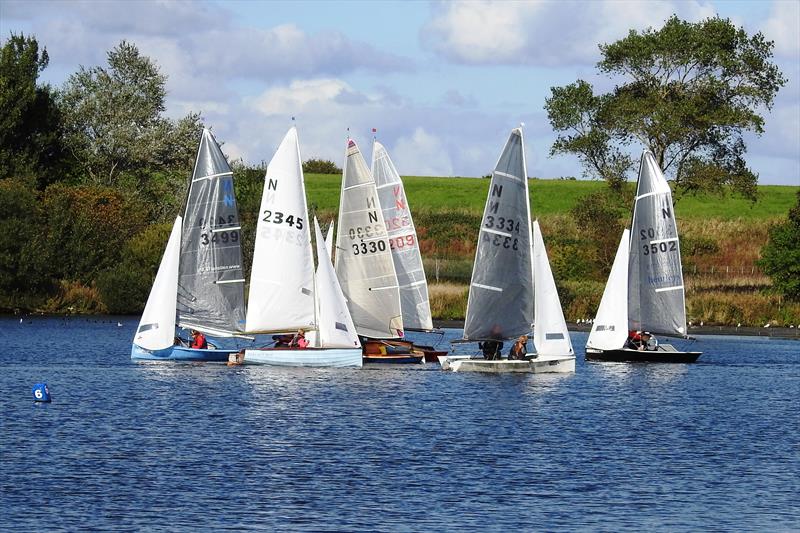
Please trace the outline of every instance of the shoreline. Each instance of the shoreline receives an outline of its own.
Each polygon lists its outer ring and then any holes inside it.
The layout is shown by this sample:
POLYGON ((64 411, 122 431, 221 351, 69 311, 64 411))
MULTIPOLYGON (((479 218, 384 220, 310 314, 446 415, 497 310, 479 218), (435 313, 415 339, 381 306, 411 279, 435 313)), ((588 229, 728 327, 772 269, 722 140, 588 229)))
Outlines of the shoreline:
MULTIPOLYGON (((742 336, 767 337, 786 339, 795 339, 800 340, 800 327, 791 328, 785 327, 759 327, 743 326, 739 327, 733 326, 689 326, 689 335, 719 335, 742 336)), ((435 328, 454 328, 463 329, 464 324, 464 320, 438 320, 434 319, 433 322, 435 328)), ((587 324, 580 324, 567 322, 568 331, 587 332, 591 331, 591 326, 587 324)))

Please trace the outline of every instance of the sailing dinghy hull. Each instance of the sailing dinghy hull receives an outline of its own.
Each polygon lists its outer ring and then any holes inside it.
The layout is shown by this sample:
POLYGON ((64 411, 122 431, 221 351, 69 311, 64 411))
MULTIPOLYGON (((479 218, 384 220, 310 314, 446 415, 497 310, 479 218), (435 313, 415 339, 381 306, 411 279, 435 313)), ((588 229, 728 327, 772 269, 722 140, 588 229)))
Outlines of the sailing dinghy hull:
POLYGON ((587 361, 628 362, 681 363, 693 363, 697 361, 702 352, 680 352, 670 345, 660 345, 656 350, 635 350, 626 348, 611 350, 603 350, 590 348, 586 348, 585 357, 587 361))
POLYGON ((134 344, 131 351, 131 359, 143 361, 176 361, 199 362, 227 362, 230 354, 238 352, 237 350, 217 349, 195 349, 183 346, 174 346, 160 350, 148 350, 134 344))
POLYGON ((244 364, 249 365, 253 364, 286 367, 330 367, 334 368, 355 367, 362 367, 362 348, 304 348, 304 349, 282 348, 253 349, 244 351, 244 364))
POLYGON ((443 370, 451 370, 455 372, 465 372, 463 371, 494 373, 575 373, 575 357, 571 355, 539 355, 525 360, 511 360, 505 359, 489 360, 467 356, 445 357, 439 358, 443 370))

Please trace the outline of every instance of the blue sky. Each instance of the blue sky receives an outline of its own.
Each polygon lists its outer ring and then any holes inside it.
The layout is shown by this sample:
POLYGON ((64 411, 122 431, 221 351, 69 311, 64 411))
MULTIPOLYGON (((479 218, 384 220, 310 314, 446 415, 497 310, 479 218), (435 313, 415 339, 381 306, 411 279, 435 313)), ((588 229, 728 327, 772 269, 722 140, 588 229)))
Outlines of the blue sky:
POLYGON ((104 65, 106 52, 124 39, 135 43, 143 53, 153 58, 168 77, 168 114, 177 118, 189 111, 200 111, 230 156, 252 163, 269 160, 295 115, 304 158, 319 157, 342 162, 347 131, 368 151, 373 126, 403 174, 480 176, 490 172, 509 130, 524 121, 529 175, 538 177, 581 176, 582 170, 574 156, 548 156, 554 136, 542 107, 551 87, 564 85, 583 77, 598 89, 610 88, 614 81, 597 75, 598 43, 616 41, 632 29, 659 28, 672 13, 694 22, 719 13, 752 33, 759 31, 775 43, 775 60, 789 81, 766 116, 765 135, 748 137, 748 162, 764 184, 800 184, 800 1, 633 1, 491 2, 480 0, 465 2, 303 2, 76 1, 0 0, 0 35, 18 32, 35 35, 50 55, 50 64, 42 78, 58 87, 80 66, 104 65))

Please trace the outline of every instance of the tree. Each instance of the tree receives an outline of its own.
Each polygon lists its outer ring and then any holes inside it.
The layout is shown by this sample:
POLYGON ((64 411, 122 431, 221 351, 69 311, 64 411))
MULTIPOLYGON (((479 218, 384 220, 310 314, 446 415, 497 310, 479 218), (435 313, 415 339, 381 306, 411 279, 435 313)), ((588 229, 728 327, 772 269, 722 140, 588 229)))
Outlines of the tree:
POLYGON ((766 274, 772 278, 774 288, 789 299, 800 300, 800 189, 797 193, 797 204, 790 209, 787 222, 773 226, 770 230, 768 243, 762 248, 759 264, 766 274))
POLYGON ((189 169, 193 160, 202 124, 199 114, 191 113, 176 123, 161 116, 165 109, 166 78, 151 59, 140 54, 136 45, 123 41, 108 53, 108 68, 98 67, 86 68, 82 66, 66 83, 60 99, 65 117, 66 143, 71 155, 94 184, 115 185, 123 173, 130 173, 146 177, 147 173, 160 170, 189 169))
POLYGON ((672 16, 660 30, 630 31, 627 37, 611 44, 600 45, 602 58, 597 65, 599 72, 625 80, 610 93, 595 95, 591 84, 581 79, 566 87, 553 87, 545 105, 552 127, 560 134, 551 148, 551 154, 576 154, 588 173, 606 180, 613 189, 621 189, 635 163, 625 150, 636 142, 651 150, 659 164, 674 181, 677 192, 722 191, 726 185, 755 200, 757 177, 746 165, 743 135, 747 132, 763 133, 764 118, 758 113, 762 109, 771 109, 775 95, 787 81, 771 61, 773 44, 760 33, 750 36, 726 19, 712 18, 696 23, 686 22, 672 16))
POLYGON ((62 155, 59 114, 53 93, 48 85, 38 85, 38 75, 48 66, 49 60, 47 49, 40 50, 36 38, 12 34, 0 50, 0 146, 0 179, 10 177, 34 177, 38 187, 42 188, 58 178, 59 173, 56 169, 62 155))

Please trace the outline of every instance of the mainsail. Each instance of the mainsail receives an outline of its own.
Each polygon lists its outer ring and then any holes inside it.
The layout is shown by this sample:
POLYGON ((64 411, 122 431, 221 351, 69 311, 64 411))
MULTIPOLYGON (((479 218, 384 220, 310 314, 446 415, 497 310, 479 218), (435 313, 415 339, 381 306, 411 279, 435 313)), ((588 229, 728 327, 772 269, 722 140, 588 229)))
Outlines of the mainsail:
POLYGON ((570 355, 574 353, 554 280, 548 259, 538 221, 533 222, 533 262, 535 297, 535 310, 534 315, 535 323, 533 339, 537 354, 546 355, 570 355))
POLYGON ((174 344, 179 260, 182 220, 179 215, 175 220, 155 279, 139 324, 133 343, 147 350, 160 350, 168 348, 174 344))
POLYGON ((586 347, 602 350, 615 350, 623 347, 628 335, 628 263, 630 240, 630 231, 625 229, 622 236, 596 316, 587 343, 586 347))
POLYGON ((647 330, 654 333, 685 336, 686 326, 684 288, 677 228, 674 215, 670 188, 652 153, 645 150, 641 160, 631 233, 629 265, 628 299, 629 330, 647 330))
POLYGON ((241 248, 241 230, 234 190, 232 171, 210 130, 204 129, 191 182, 184 219, 181 249, 178 295, 178 324, 182 327, 193 328, 216 336, 230 336, 243 331, 245 323, 244 282, 241 248))
POLYGON ((428 294, 428 288, 416 232, 402 181, 384 146, 374 140, 372 159, 372 173, 376 185, 385 223, 399 286, 403 323, 406 329, 426 330, 431 331, 433 327, 428 294))
POLYGON ((531 229, 527 177, 522 129, 516 127, 511 133, 493 172, 479 234, 469 293, 464 332, 464 340, 505 339, 529 333, 532 326, 534 309, 531 255, 531 229))
POLYGON ((359 149, 353 140, 348 140, 342 183, 335 257, 335 269, 359 335, 375 338, 396 338, 402 336, 403 323, 401 313, 398 284, 384 222, 373 178, 359 149))
POLYGON ((283 332, 313 328, 315 323, 313 259, 302 168, 297 131, 293 126, 287 133, 269 164, 266 172, 257 226, 246 322, 248 332, 283 332))

